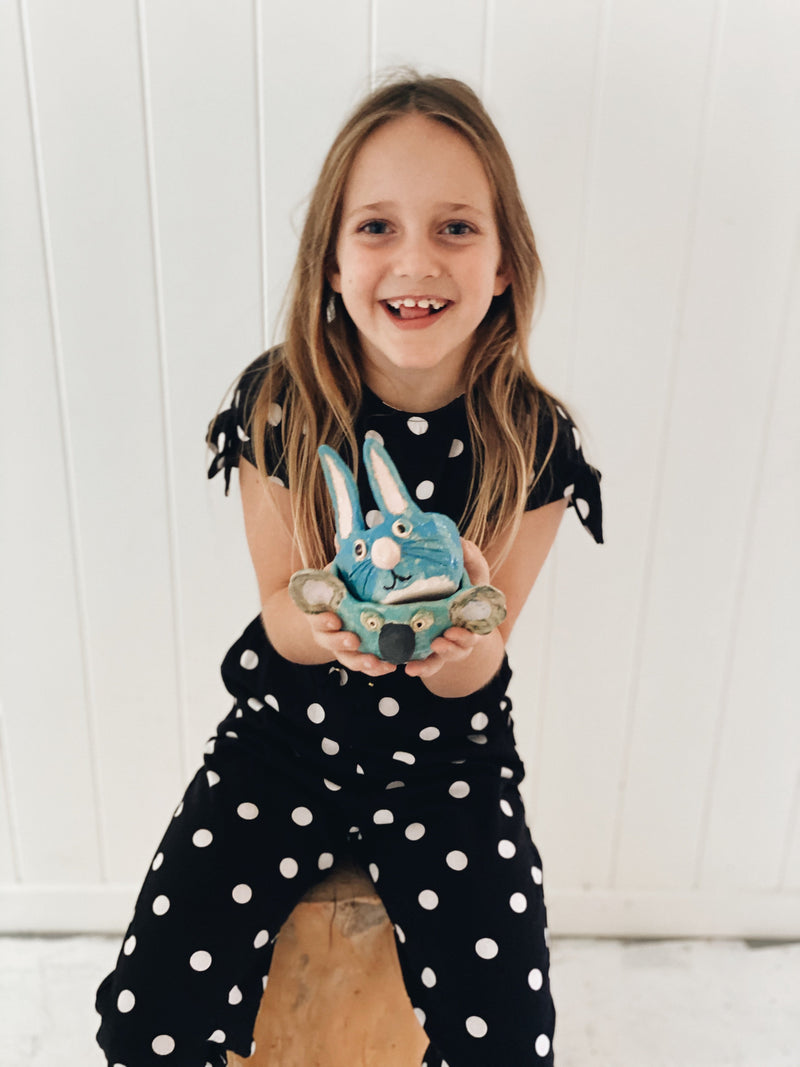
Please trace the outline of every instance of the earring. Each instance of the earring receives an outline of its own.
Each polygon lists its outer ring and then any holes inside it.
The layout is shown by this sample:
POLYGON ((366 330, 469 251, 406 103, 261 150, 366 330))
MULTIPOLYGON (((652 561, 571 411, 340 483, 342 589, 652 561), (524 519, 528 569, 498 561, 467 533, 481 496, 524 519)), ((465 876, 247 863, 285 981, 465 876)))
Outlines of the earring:
POLYGON ((336 310, 335 293, 330 293, 326 308, 326 319, 329 325, 336 319, 336 310))

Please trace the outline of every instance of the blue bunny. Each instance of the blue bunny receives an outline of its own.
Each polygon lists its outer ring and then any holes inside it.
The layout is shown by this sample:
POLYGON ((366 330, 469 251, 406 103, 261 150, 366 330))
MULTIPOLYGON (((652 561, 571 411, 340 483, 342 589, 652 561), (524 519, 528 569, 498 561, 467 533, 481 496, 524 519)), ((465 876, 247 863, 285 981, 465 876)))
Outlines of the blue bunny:
POLYGON ((323 444, 318 450, 336 515, 337 553, 329 570, 302 570, 292 576, 289 587, 293 600, 307 614, 331 610, 341 617, 344 628, 360 636, 360 650, 397 664, 429 656, 431 642, 451 626, 461 626, 478 633, 489 633, 506 616, 504 596, 490 585, 472 587, 464 569, 460 536, 456 524, 446 515, 424 511, 413 501, 386 449, 374 439, 365 440, 363 457, 372 492, 380 511, 380 521, 368 527, 362 515, 356 483, 350 471, 335 451, 323 444))

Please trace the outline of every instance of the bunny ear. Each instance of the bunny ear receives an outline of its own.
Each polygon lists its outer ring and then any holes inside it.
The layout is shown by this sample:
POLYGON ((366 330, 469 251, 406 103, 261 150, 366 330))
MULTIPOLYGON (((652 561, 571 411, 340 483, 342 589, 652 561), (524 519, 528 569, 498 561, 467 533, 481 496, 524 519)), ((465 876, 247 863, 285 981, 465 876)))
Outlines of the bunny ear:
POLYGON ((347 540, 355 529, 364 529, 357 487, 352 475, 337 453, 327 445, 321 445, 318 450, 325 478, 334 508, 337 532, 340 540, 347 540))
POLYGON ((394 464, 385 448, 374 439, 366 439, 363 450, 364 460, 373 494, 381 512, 390 515, 398 515, 417 510, 417 506, 410 496, 394 464))

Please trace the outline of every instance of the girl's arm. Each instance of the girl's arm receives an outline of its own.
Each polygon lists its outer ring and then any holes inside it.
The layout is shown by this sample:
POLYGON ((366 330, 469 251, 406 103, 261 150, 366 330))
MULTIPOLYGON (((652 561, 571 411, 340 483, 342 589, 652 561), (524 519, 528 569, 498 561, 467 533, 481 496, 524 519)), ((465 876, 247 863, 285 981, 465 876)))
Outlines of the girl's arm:
POLYGON ((273 484, 265 485, 255 466, 241 456, 239 464, 239 479, 247 540, 259 587, 262 620, 270 643, 285 659, 302 664, 320 664, 337 660, 349 669, 375 676, 395 671, 395 666, 384 662, 371 655, 357 652, 360 642, 356 635, 342 630, 339 618, 330 612, 313 615, 304 614, 294 603, 288 593, 290 576, 303 566, 295 541, 289 489, 273 484))
POLYGON ((469 542, 464 542, 466 570, 473 585, 490 581, 506 595, 507 616, 503 623, 489 635, 478 636, 462 628, 452 628, 431 643, 432 654, 425 659, 408 664, 405 669, 409 675, 418 676, 432 693, 444 697, 461 697, 476 691, 490 682, 502 663, 507 640, 551 548, 567 505, 563 499, 525 513, 511 549, 500 567, 494 570, 477 548, 469 542))

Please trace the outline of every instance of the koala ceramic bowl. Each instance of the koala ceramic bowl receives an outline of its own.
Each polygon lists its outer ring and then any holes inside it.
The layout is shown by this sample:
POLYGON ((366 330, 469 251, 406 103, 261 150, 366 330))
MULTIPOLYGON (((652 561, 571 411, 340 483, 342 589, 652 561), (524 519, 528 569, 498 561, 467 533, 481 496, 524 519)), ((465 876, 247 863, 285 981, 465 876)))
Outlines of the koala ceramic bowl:
POLYGON ((349 469, 332 449, 324 445, 318 450, 336 516, 337 554, 329 570, 300 570, 291 577, 289 588, 293 600, 305 613, 336 612, 344 628, 360 637, 360 650, 396 664, 429 656, 431 642, 452 625, 483 634, 491 632, 506 616, 504 594, 489 585, 471 586, 464 568, 460 537, 455 523, 445 515, 421 510, 408 492, 386 450, 377 441, 369 439, 364 444, 363 457, 373 495, 380 511, 380 521, 368 527, 362 515, 356 483, 349 469))

